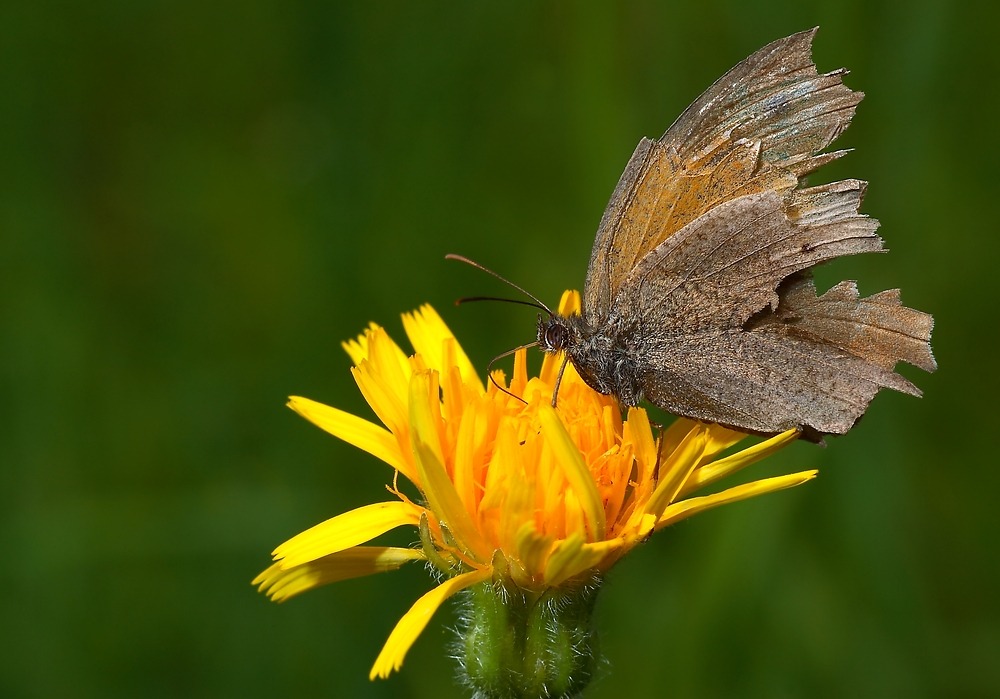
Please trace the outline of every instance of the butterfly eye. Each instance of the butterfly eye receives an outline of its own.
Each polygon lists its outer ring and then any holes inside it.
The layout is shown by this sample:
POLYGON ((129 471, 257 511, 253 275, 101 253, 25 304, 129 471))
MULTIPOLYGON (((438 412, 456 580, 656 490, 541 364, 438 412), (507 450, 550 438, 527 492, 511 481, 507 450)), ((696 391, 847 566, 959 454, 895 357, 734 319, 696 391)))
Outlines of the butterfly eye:
POLYGON ((566 347, 568 343, 568 333, 566 327, 562 325, 553 323, 548 326, 545 331, 545 342, 550 349, 557 350, 562 349, 566 347))

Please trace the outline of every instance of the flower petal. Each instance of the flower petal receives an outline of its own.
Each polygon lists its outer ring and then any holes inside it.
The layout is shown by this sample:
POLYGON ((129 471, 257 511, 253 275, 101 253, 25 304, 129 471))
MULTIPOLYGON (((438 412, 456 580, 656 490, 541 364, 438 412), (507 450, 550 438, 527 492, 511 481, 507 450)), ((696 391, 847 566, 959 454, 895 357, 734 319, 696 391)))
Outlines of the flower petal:
POLYGON ((407 383, 411 374, 411 362, 406 354, 388 334, 384 329, 378 328, 368 333, 368 355, 367 360, 371 365, 373 373, 388 390, 392 391, 398 400, 405 401, 407 383))
POLYGON ((428 304, 424 304, 416 312, 403 314, 402 318, 405 331, 416 353, 425 359, 428 367, 433 368, 443 375, 450 366, 457 366, 464 381, 478 386, 480 392, 485 391, 478 373, 454 335, 434 308, 428 304))
POLYGON ((618 551, 625 543, 624 539, 617 538, 591 543, 587 543, 577 546, 575 541, 566 540, 567 544, 565 547, 556 546, 550 559, 545 578, 546 584, 552 587, 559 586, 568 580, 593 569, 604 569, 603 562, 618 551))
POLYGON ((343 349, 347 352, 355 366, 368 357, 368 339, 369 335, 381 329, 376 323, 370 322, 368 328, 360 335, 353 339, 345 341, 341 343, 343 349))
POLYGON ((406 435, 408 428, 405 389, 402 397, 398 393, 397 387, 388 385, 372 362, 366 359, 359 365, 351 369, 351 374, 364 398, 380 421, 398 438, 402 435, 406 435))
POLYGON ((553 580, 564 580, 576 570, 575 564, 579 557, 584 543, 583 535, 579 532, 573 532, 570 536, 555 543, 550 553, 547 563, 544 580, 547 587, 553 585, 553 580))
POLYGON ((788 444, 798 438, 800 431, 796 429, 791 429, 724 458, 707 464, 697 469, 684 486, 680 494, 683 495, 717 481, 742 469, 760 460, 781 449, 788 444))
POLYGON ((550 405, 546 404, 539 407, 539 417, 544 435, 548 443, 554 450, 557 461, 563 469, 565 476, 582 507, 591 541, 599 541, 605 538, 606 523, 604 508, 594 478, 587 465, 579 448, 575 443, 554 409, 550 405))
POLYGON ((281 564, 276 562, 251 581, 274 602, 282 602, 306 591, 334 582, 398 569, 407 562, 427 559, 421 550, 392 547, 355 547, 288 569, 283 568, 281 564))
POLYGON ((745 433, 715 424, 706 424, 707 432, 707 440, 705 452, 700 463, 704 463, 713 458, 719 453, 745 439, 748 435, 745 433))
POLYGON ((438 520, 445 524, 462 547, 481 561, 489 561, 490 555, 480 533, 473 523, 445 467, 437 424, 440 420, 437 383, 433 379, 433 371, 417 372, 411 377, 409 403, 411 430, 411 444, 416 458, 422 491, 438 520))
POLYGON ((515 549, 516 557, 523 567, 529 577, 534 581, 542 580, 548 555, 553 545, 553 537, 542 534, 538 532, 534 522, 525 522, 518 531, 515 537, 515 549))
POLYGON ((660 465, 660 479, 644 510, 659 517, 664 510, 671 504, 685 482, 697 465, 705 451, 708 440, 708 429, 702 425, 696 425, 687 434, 677 447, 668 455, 660 465))
POLYGON ((418 524, 422 509, 412 503, 400 501, 392 501, 367 505, 337 516, 302 532, 279 546, 273 552, 274 560, 279 560, 281 567, 287 569, 361 544, 398 526, 418 524))
POLYGON ((656 525, 656 530, 687 518, 693 515, 721 505, 739 501, 767 493, 789 488, 805 483, 816 476, 818 470, 811 470, 787 475, 764 479, 730 488, 719 493, 682 500, 668 507, 656 525))
POLYGON ((409 469, 402 456, 396 438, 387 430, 364 419, 343 411, 303 397, 291 396, 287 405, 303 417, 334 436, 372 455, 405 474, 409 469))
POLYGON ((387 678, 391 672, 399 670, 410 647, 423 630, 438 607, 451 596, 461 590, 489 579, 492 575, 492 568, 485 568, 460 575, 447 580, 421 597, 399 621, 384 645, 370 672, 369 679, 387 678))
POLYGON ((559 304, 557 309, 559 314, 565 316, 577 314, 581 312, 582 305, 580 291, 572 290, 565 290, 561 296, 559 304))

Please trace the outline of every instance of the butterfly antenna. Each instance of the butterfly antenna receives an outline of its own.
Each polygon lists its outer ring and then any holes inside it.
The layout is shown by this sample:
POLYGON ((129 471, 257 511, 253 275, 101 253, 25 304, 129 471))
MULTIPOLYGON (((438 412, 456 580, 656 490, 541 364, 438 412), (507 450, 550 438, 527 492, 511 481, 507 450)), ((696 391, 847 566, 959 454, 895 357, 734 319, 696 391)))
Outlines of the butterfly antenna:
MULTIPOLYGON (((554 314, 544 303, 532 294, 521 287, 486 267, 470 259, 460 255, 454 254, 446 254, 445 259, 460 261, 476 268, 494 277, 525 295, 534 301, 534 304, 524 303, 538 308, 553 316, 554 314)), ((458 303, 474 300, 510 300, 491 297, 470 297, 466 299, 460 299, 458 303)))
POLYGON ((529 348, 539 345, 536 341, 512 349, 493 358, 489 363, 487 369, 490 380, 496 388, 510 396, 526 404, 528 403, 521 397, 514 394, 499 384, 493 376, 493 367, 496 362, 513 354, 520 350, 529 348))
POLYGON ((514 299, 502 297, 484 296, 473 296, 471 297, 463 297, 456 300, 455 305, 461 305, 468 302, 487 301, 497 301, 529 306, 549 313, 548 309, 541 305, 532 301, 518 299, 514 299))

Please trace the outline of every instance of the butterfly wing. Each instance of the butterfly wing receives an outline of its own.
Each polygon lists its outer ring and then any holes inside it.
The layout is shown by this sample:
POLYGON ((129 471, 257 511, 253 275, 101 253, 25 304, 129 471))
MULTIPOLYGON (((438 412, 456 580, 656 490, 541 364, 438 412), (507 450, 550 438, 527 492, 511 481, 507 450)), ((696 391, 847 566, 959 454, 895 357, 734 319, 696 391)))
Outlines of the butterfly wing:
POLYGON ((815 29, 772 42, 733 68, 696 100, 658 140, 642 139, 619 181, 599 225, 584 289, 584 313, 591 325, 603 325, 622 286, 639 261, 690 222, 724 202, 764 191, 787 191, 797 186, 798 178, 841 153, 818 155, 848 124, 863 93, 853 92, 842 83, 843 70, 818 75, 810 55, 815 29))
POLYGON ((892 370, 898 361, 905 361, 932 372, 937 367, 928 345, 933 322, 930 315, 901 306, 898 290, 886 291, 861 300, 853 283, 844 281, 818 297, 810 275, 802 273, 787 281, 779 290, 779 310, 756 317, 746 331, 705 332, 651 342, 647 349, 654 361, 641 379, 649 400, 672 412, 759 433, 774 433, 801 426, 819 434, 844 434, 854 425, 879 389, 887 388, 919 397, 921 391, 892 370))
POLYGON ((767 311, 753 318, 746 328, 748 332, 773 334, 836 346, 883 369, 892 369, 899 360, 928 371, 935 371, 937 367, 929 343, 934 321, 931 315, 902 306, 899 289, 884 291, 860 300, 856 282, 845 281, 836 285, 821 296, 817 296, 811 275, 803 274, 787 279, 778 290, 780 301, 776 312, 767 311))
POLYGON ((727 201, 680 230, 643 259, 625 280, 608 323, 634 339, 638 383, 647 399, 670 412, 757 432, 776 432, 803 425, 822 433, 846 433, 881 387, 918 395, 917 388, 892 370, 902 360, 931 371, 935 368, 929 345, 931 316, 900 306, 898 292, 886 292, 860 300, 852 283, 842 283, 818 298, 806 270, 815 265, 838 256, 881 250, 876 221, 858 213, 865 183, 850 180, 808 189, 754 194, 727 201))
MULTIPOLYGON (((736 66, 697 99, 657 141, 643 139, 627 165, 601 221, 592 254, 584 292, 584 323, 621 350, 615 366, 622 384, 635 385, 652 403, 677 414, 767 434, 802 425, 821 433, 846 433, 881 387, 919 395, 915 386, 892 371, 899 360, 930 370, 935 368, 929 345, 931 316, 901 306, 897 291, 860 299, 852 283, 843 283, 818 297, 807 272, 812 266, 840 256, 882 250, 876 221, 858 213, 866 184, 853 179, 803 190, 799 178, 843 153, 819 154, 847 127, 862 96, 842 84, 843 70, 819 75, 811 59, 812 30, 771 43, 736 66)), ((591 360, 581 349, 574 362, 591 360)))
POLYGON ((832 344, 814 342, 798 337, 786 337, 776 333, 745 333, 730 331, 718 335, 684 338, 679 341, 650 348, 663 354, 654 371, 644 377, 643 386, 650 401, 670 412, 725 425, 747 432, 776 433, 801 426, 819 434, 842 434, 847 432, 865 411, 878 390, 889 387, 915 396, 920 393, 912 384, 890 370, 881 368, 832 344))
POLYGON ((836 257, 882 250, 882 239, 875 233, 879 222, 858 212, 866 184, 857 180, 847 180, 813 188, 783 193, 769 191, 740 197, 720 204, 680 230, 640 260, 623 282, 609 318, 612 324, 621 327, 629 319, 636 319, 638 337, 681 335, 705 331, 740 329, 754 315, 766 307, 778 308, 777 288, 786 277, 836 257))

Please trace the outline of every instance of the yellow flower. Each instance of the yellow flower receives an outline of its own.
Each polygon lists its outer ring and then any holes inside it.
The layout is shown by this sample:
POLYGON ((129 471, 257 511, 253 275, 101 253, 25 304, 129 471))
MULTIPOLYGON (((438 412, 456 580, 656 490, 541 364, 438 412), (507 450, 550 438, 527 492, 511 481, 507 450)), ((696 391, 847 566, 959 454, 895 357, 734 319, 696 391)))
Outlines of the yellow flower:
MULTIPOLYGON (((275 562, 253 581, 272 599, 279 602, 305 591, 335 581, 396 569, 413 560, 429 561, 444 573, 442 583, 419 599, 395 626, 369 675, 381 678, 400 668, 406 653, 438 607, 458 591, 498 577, 534 594, 586 584, 655 531, 712 507, 804 483, 815 476, 815 470, 760 480, 693 498, 692 493, 778 450, 796 438, 794 429, 726 457, 716 458, 747 435, 725 428, 679 418, 657 438, 644 409, 632 408, 624 419, 614 398, 596 393, 568 365, 553 409, 550 398, 562 355, 546 355, 539 376, 528 378, 525 350, 516 353, 512 380, 505 390, 484 384, 454 336, 430 305, 402 318, 415 354, 408 357, 377 324, 344 346, 355 365, 351 372, 381 425, 304 398, 291 397, 289 406, 319 427, 381 459, 415 485, 423 499, 416 503, 392 484, 394 499, 361 507, 328 520, 290 539, 273 552, 275 562), (417 527, 423 547, 414 549, 364 545, 384 532, 403 525, 417 527)), ((560 305, 560 313, 579 312, 579 294, 566 292, 560 305)))

